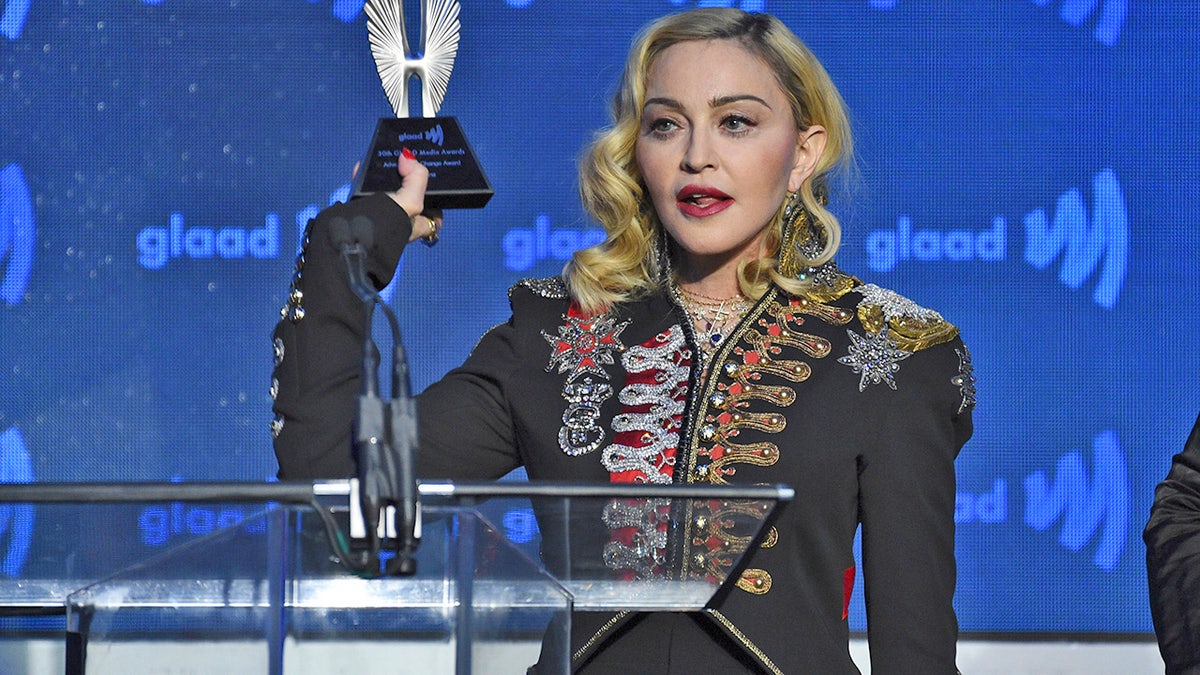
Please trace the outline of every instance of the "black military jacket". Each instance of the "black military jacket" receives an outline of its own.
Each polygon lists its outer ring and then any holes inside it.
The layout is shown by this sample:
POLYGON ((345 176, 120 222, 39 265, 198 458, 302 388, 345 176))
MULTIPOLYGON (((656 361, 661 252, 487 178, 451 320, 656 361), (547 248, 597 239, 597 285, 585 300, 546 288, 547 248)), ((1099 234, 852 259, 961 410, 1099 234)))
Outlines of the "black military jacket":
MULTIPOLYGON (((581 316, 558 279, 526 280, 510 289, 511 319, 485 334, 466 361, 419 395, 421 477, 490 480, 523 465, 532 480, 703 483, 788 484, 798 493, 761 545, 753 551, 735 590, 703 613, 710 629, 675 634, 673 665, 685 663, 689 645, 714 634, 742 651, 736 658, 754 671, 794 673, 858 672, 848 654, 846 610, 855 571, 853 540, 860 523, 872 672, 955 673, 954 458, 970 435, 975 391, 969 354, 951 323, 891 291, 860 282, 829 265, 814 270, 811 291, 795 297, 775 287, 762 297, 706 365, 688 319, 669 289, 591 317, 581 316)), ((363 327, 361 305, 345 285, 340 261, 323 232, 332 216, 366 214, 378 223, 399 223, 377 239, 370 263, 371 276, 381 288, 390 279, 410 231, 406 216, 384 195, 327 208, 312 224, 289 302, 275 331, 275 445, 282 479, 351 476, 350 431, 363 327)), ((581 617, 572 623, 573 664, 585 668, 620 631, 639 630, 635 616, 581 617)), ((675 554, 697 575, 719 558, 713 544, 724 536, 706 520, 675 554)), ((662 672, 663 662, 644 670, 662 672)))

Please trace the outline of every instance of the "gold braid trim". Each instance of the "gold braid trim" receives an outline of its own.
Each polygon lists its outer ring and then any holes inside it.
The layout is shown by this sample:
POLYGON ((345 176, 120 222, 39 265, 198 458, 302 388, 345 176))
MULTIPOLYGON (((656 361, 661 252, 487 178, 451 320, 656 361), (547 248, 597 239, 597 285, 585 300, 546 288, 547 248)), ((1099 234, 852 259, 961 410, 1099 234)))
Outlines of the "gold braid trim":
POLYGON ((727 618, 717 610, 713 609, 704 610, 725 629, 733 639, 738 642, 758 659, 765 668, 775 675, 783 675, 783 673, 760 648, 751 641, 727 618))
MULTIPOLYGON (((746 530, 745 523, 759 523, 770 508, 765 502, 736 500, 732 501, 722 501, 717 505, 709 505, 708 513, 694 512, 691 517, 689 533, 691 538, 691 577, 697 579, 709 578, 722 581, 726 578, 728 569, 733 565, 734 560, 745 552, 753 538, 752 534, 743 534, 746 530)), ((764 594, 770 587, 770 580, 767 574, 767 583, 754 585, 758 590, 750 590, 756 594, 764 594)), ((745 577, 745 572, 736 584, 742 588, 745 577)))
POLYGON ((613 628, 632 612, 626 610, 617 613, 596 631, 594 635, 577 650, 572 654, 572 662, 578 661, 600 640, 602 636, 613 628))

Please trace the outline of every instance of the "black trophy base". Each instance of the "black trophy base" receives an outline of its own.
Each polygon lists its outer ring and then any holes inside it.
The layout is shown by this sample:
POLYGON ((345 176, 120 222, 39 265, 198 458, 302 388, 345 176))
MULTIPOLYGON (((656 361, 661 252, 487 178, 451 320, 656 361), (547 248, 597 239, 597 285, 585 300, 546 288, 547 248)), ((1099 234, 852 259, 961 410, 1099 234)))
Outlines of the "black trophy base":
POLYGON ((382 191, 394 191, 401 185, 396 163, 404 148, 408 148, 431 173, 425 197, 426 207, 446 209, 482 208, 495 193, 454 117, 380 118, 366 157, 355 180, 353 196, 363 196, 382 191))

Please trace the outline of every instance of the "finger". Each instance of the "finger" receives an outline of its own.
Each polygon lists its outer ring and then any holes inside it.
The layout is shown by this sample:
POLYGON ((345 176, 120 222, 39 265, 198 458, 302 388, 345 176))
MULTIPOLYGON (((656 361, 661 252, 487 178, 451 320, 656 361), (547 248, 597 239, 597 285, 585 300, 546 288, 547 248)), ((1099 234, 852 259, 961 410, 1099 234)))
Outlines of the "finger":
POLYGON ((420 214, 424 209, 425 192, 427 188, 429 175, 428 169, 421 164, 408 148, 404 148, 397 162, 398 171, 401 178, 401 187, 392 196, 411 217, 420 214))

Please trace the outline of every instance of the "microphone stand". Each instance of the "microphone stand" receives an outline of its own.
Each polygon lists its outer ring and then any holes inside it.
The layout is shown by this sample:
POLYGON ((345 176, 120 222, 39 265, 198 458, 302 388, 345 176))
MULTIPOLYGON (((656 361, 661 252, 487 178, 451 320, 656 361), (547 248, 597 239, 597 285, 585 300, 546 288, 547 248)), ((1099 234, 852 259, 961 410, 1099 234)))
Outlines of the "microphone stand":
POLYGON ((348 222, 342 217, 332 218, 330 228, 331 239, 346 264, 350 288, 363 302, 366 316, 363 349, 362 391, 359 395, 355 419, 354 446, 359 484, 359 504, 366 528, 368 552, 360 572, 368 576, 387 575, 412 575, 416 570, 414 555, 420 540, 420 512, 413 459, 417 446, 417 422, 406 358, 396 317, 371 284, 365 271, 365 257, 373 245, 374 223, 363 215, 348 222), (381 307, 388 320, 393 340, 391 400, 381 398, 378 373, 380 354, 372 336, 372 318, 375 306, 381 307), (379 528, 380 515, 390 506, 395 507, 399 517, 393 547, 394 557, 382 564, 379 528))

